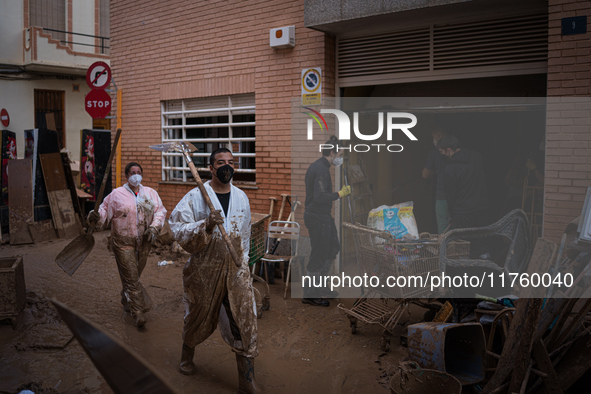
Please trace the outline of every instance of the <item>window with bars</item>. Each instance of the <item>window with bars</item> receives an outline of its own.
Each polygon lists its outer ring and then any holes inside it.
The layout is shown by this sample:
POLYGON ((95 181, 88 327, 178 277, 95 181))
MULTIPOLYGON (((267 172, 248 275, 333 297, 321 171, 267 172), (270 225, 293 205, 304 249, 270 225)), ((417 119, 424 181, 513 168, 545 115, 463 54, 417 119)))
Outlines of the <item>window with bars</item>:
MULTIPOLYGON (((197 149, 192 155, 192 159, 202 178, 207 179, 212 178, 209 169, 209 157, 211 152, 221 147, 227 148, 233 153, 236 171, 233 180, 238 181, 252 183, 256 182, 255 149, 255 94, 238 95, 163 101, 161 105, 162 127, 162 142, 183 141, 192 143, 197 149)), ((162 181, 186 181, 192 179, 192 175, 182 155, 176 152, 162 152, 162 181)))

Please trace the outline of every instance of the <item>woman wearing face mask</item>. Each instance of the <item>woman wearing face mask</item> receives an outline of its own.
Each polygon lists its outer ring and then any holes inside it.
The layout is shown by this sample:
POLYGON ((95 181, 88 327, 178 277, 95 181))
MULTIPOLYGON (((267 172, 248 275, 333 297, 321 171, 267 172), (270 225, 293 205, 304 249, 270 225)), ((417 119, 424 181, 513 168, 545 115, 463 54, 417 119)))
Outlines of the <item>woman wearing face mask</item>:
MULTIPOLYGON (((333 192, 330 171, 331 164, 337 167, 343 164, 343 147, 336 137, 332 136, 324 146, 333 148, 322 150, 323 156, 309 166, 305 178, 305 186, 306 190, 304 220, 310 236, 311 250, 307 270, 308 276, 323 276, 328 275, 333 261, 340 250, 340 244, 334 220, 331 215, 332 203, 338 199, 347 196, 352 192, 350 186, 346 185, 338 192, 333 192)), ((308 304, 318 306, 330 306, 330 302, 324 298, 336 298, 336 292, 321 288, 305 287, 302 302, 308 304)))
POLYGON ((111 243, 115 256, 122 284, 121 301, 126 311, 134 318, 135 324, 138 328, 145 326, 145 313, 151 308, 151 301, 146 291, 139 280, 141 274, 145 266, 151 243, 157 236, 164 223, 166 212, 161 200, 156 191, 141 184, 142 178, 142 168, 138 163, 132 162, 125 167, 126 184, 113 190, 104 200, 96 213, 93 209, 88 215, 87 222, 91 225, 96 224, 98 231, 111 223, 111 243))

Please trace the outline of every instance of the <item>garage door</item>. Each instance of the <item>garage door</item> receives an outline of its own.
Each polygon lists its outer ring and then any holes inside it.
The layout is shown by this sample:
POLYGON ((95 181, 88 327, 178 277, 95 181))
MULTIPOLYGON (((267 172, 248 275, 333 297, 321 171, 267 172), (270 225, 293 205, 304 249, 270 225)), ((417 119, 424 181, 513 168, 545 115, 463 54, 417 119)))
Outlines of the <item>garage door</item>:
POLYGON ((547 47, 548 31, 547 12, 524 16, 509 17, 471 22, 438 24, 369 36, 341 39, 337 40, 337 69, 338 83, 340 87, 449 79, 510 75, 547 73, 547 47))

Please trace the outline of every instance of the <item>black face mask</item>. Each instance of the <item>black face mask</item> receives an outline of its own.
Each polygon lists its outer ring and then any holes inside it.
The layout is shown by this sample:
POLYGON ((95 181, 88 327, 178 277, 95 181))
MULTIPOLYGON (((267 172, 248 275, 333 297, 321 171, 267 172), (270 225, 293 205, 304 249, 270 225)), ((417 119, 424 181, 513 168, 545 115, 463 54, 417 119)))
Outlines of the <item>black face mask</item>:
POLYGON ((232 165, 227 164, 220 167, 216 170, 216 176, 221 183, 225 184, 229 183, 232 178, 234 173, 234 169, 232 165))

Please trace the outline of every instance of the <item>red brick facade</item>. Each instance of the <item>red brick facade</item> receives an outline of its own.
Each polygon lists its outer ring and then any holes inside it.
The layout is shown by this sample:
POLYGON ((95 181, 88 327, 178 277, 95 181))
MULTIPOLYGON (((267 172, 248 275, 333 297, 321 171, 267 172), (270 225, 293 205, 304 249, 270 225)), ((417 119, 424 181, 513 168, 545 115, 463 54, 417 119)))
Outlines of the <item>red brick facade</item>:
MULTIPOLYGON (((591 121, 588 103, 586 98, 586 111, 577 110, 576 105, 549 105, 546 134, 545 198, 544 215, 544 238, 554 241, 559 241, 565 227, 571 220, 580 215, 587 188, 591 183, 591 121)), ((549 0, 548 96, 551 103, 555 97, 591 97, 591 32, 588 26, 586 34, 561 36, 561 20, 566 17, 587 16, 589 25, 591 14, 591 1, 558 0, 549 0)))
POLYGON ((278 197, 283 193, 291 193, 290 173, 291 147, 291 99, 301 95, 300 80, 301 68, 321 67, 325 76, 323 83, 323 95, 334 96, 334 44, 332 39, 319 32, 303 27, 304 1, 252 1, 202 2, 168 1, 164 7, 161 1, 115 0, 111 2, 111 52, 113 76, 118 89, 122 89, 122 166, 131 161, 139 161, 144 168, 144 184, 156 188, 170 213, 183 195, 195 185, 161 183, 161 153, 148 149, 148 145, 161 143, 160 116, 160 104, 163 100, 248 93, 254 93, 256 102, 256 153, 257 189, 244 189, 250 198, 252 212, 268 213, 270 196, 278 197), (269 45, 269 29, 290 25, 295 25, 296 48, 274 50, 269 45))
MULTIPOLYGON (((161 182, 161 153, 147 149, 148 145, 160 143, 160 103, 165 100, 249 93, 254 93, 256 102, 256 154, 257 188, 246 189, 254 212, 268 213, 269 199, 291 191, 291 99, 300 96, 300 77, 302 68, 321 67, 323 72, 323 96, 335 96, 335 40, 323 33, 304 27, 304 1, 264 1, 188 2, 173 0, 163 5, 161 1, 113 0, 111 4, 111 52, 113 75, 118 88, 123 90, 122 108, 122 166, 132 160, 141 162, 144 167, 146 184, 157 189, 170 213, 182 195, 195 186, 161 182), (269 47, 269 29, 289 25, 296 26, 296 48, 275 50, 269 47)), ((590 130, 589 113, 559 107, 550 107, 547 119, 544 212, 544 238, 558 242, 567 223, 580 214, 587 187, 591 182, 590 130)), ((591 33, 567 36, 561 36, 561 19, 565 17, 591 15, 590 1, 549 0, 548 75, 548 97, 591 97, 591 33)))

